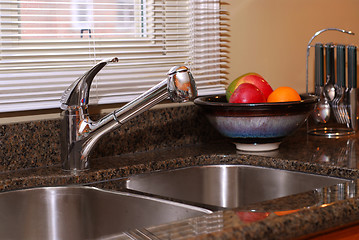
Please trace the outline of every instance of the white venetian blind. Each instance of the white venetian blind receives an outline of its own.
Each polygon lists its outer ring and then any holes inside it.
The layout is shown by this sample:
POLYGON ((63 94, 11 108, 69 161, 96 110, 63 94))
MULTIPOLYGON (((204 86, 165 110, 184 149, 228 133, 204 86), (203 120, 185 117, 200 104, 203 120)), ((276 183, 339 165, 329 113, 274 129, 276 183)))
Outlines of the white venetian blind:
POLYGON ((99 73, 92 85, 90 104, 104 104, 129 101, 165 78, 167 72, 172 66, 185 64, 190 67, 197 83, 199 94, 224 93, 225 70, 224 69, 227 58, 224 51, 226 46, 222 44, 226 30, 222 25, 226 15, 220 8, 220 0, 50 0, 0 0, 0 112, 5 112, 59 108, 59 100, 64 90, 75 80, 100 60, 117 56, 121 62, 108 65, 99 73))

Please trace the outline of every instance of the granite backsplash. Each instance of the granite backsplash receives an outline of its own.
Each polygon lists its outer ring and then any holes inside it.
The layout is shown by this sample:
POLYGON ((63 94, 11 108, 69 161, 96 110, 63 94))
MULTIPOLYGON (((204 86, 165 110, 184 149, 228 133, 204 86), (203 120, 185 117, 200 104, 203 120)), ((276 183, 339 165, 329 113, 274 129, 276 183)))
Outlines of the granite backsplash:
MULTIPOLYGON (((185 106, 156 109, 150 110, 136 117, 125 124, 115 131, 107 135, 98 143, 90 157, 93 158, 119 155, 125 153, 140 152, 171 147, 175 147, 208 142, 222 137, 211 127, 199 108, 194 105, 185 105, 185 106)), ((60 154, 60 119, 0 125, 0 172, 12 171, 17 170, 61 165, 60 154)))

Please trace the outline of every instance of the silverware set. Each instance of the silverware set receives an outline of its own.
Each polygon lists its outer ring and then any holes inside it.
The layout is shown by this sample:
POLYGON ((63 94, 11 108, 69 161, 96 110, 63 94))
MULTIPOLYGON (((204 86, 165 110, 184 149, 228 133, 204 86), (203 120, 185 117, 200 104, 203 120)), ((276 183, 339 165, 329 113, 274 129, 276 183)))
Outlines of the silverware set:
POLYGON ((357 47, 352 45, 348 45, 328 43, 324 45, 318 42, 315 46, 315 93, 320 99, 313 114, 314 120, 319 123, 326 123, 330 120, 331 116, 337 123, 342 124, 355 131, 357 127, 357 47), (324 85, 324 77, 326 81, 324 85))

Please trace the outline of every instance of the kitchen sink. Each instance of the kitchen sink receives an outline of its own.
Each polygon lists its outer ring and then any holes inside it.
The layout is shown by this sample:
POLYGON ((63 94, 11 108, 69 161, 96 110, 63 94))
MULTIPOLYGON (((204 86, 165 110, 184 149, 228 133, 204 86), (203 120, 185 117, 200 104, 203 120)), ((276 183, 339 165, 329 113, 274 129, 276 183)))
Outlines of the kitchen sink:
POLYGON ((1 193, 0 196, 0 233, 1 239, 65 239, 69 240, 74 239, 104 239, 110 238, 130 229, 152 226, 211 213, 211 211, 204 209, 183 204, 128 193, 102 190, 92 187, 76 186, 72 187, 50 187, 27 189, 1 193))
POLYGON ((206 166, 198 166, 160 172, 130 176, 126 183, 126 188, 136 191, 154 195, 193 203, 197 203, 225 208, 235 208, 287 196, 334 185, 341 183, 350 182, 350 180, 312 174, 284 170, 269 168, 246 165, 208 165, 206 166))

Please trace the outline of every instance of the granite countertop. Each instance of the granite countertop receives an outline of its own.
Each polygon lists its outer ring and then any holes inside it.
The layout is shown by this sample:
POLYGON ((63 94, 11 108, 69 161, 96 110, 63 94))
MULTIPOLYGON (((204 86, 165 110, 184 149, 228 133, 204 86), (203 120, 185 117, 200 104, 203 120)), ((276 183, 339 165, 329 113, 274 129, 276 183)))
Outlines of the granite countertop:
MULTIPOLYGON (((213 164, 243 164, 291 170, 353 179, 355 186, 359 172, 357 167, 358 151, 358 134, 339 138, 326 138, 308 135, 304 127, 284 141, 277 151, 250 153, 237 151, 232 143, 227 139, 218 137, 217 133, 209 131, 209 125, 203 126, 203 120, 196 115, 188 116, 188 112, 193 112, 192 106, 179 109, 159 110, 135 121, 146 122, 152 116, 158 115, 164 117, 171 127, 187 123, 187 117, 196 119, 191 136, 180 133, 178 129, 169 133, 147 134, 156 139, 165 139, 153 145, 162 147, 144 147, 136 141, 138 151, 123 152, 128 146, 122 147, 120 156, 112 149, 106 157, 99 148, 91 160, 91 170, 74 174, 62 170, 58 158, 58 144, 55 140, 59 133, 49 134, 50 129, 58 128, 59 122, 47 122, 45 130, 41 127, 44 123, 10 126, 2 126, 0 133, 2 153, 0 166, 3 170, 0 174, 0 191, 6 191, 32 187, 80 184, 89 185, 105 188, 119 187, 128 176, 152 171, 173 169, 190 166, 213 164), (40 156, 35 154, 40 151, 32 144, 34 133, 40 133, 41 142, 48 138, 50 147, 45 147, 42 142, 41 148, 52 149, 41 152, 40 156), (13 149, 15 139, 17 146, 26 146, 27 157, 13 149), (172 119, 167 112, 176 111, 176 120, 172 119), (14 129, 21 129, 18 135, 14 129), (29 137, 25 136, 29 128, 29 137), (24 159, 20 163, 17 159, 24 159)), ((212 214, 163 226, 154 226, 146 229, 160 239, 192 238, 201 239, 291 239, 319 231, 359 220, 359 211, 358 190, 338 192, 338 185, 322 189, 320 197, 313 200, 313 193, 304 193, 239 209, 218 211, 212 214), (241 213, 252 213, 251 209, 264 214, 266 218, 256 221, 249 221, 243 218, 241 213)), ((138 134, 143 136, 143 131, 155 133, 162 127, 143 127, 146 129, 122 129, 118 134, 126 134, 129 138, 138 139, 138 134)), ((118 239, 127 239, 125 235, 118 239)))

